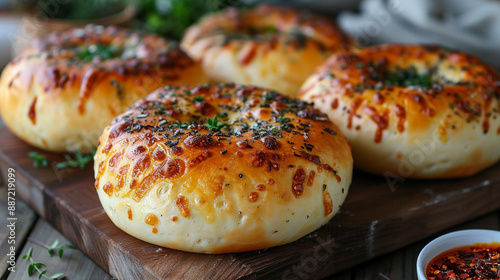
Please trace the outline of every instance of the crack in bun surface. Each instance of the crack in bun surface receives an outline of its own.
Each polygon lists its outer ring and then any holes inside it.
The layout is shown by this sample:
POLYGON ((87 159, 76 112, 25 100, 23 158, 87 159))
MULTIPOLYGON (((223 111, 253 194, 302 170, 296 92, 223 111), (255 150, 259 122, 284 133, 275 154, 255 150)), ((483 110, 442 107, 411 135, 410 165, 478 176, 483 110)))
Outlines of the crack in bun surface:
POLYGON ((226 84, 189 87, 168 87, 157 90, 114 119, 111 125, 104 130, 95 157, 95 186, 104 209, 115 225, 135 237, 157 245, 191 252, 214 253, 241 252, 271 247, 294 241, 326 224, 340 208, 347 194, 352 175, 352 158, 350 148, 341 132, 325 116, 306 102, 287 98, 271 90, 226 84))
POLYGON ((210 79, 214 82, 233 82, 239 84, 250 84, 274 89, 294 98, 301 85, 309 75, 313 73, 316 66, 320 64, 333 53, 339 50, 350 48, 351 40, 340 31, 335 22, 325 17, 289 7, 282 7, 265 4, 252 9, 245 9, 229 8, 220 12, 208 15, 186 30, 180 45, 193 59, 201 62, 204 69, 210 79))
POLYGON ((31 45, 9 63, 3 71, 0 81, 0 108, 2 117, 8 127, 19 137, 30 144, 43 149, 56 152, 73 151, 89 152, 96 146, 97 140, 103 129, 115 116, 124 111, 136 101, 161 86, 172 85, 196 84, 207 81, 200 65, 188 57, 175 43, 154 35, 141 34, 111 26, 107 27, 90 25, 82 29, 76 29, 60 33, 53 33, 46 37, 34 40, 31 45))
POLYGON ((302 100, 313 102, 337 124, 352 146, 356 167, 381 175, 411 178, 452 178, 470 176, 492 165, 500 159, 500 77, 497 71, 484 63, 474 56, 436 46, 402 45, 380 45, 356 51, 338 53, 329 58, 303 85, 299 95, 302 100))

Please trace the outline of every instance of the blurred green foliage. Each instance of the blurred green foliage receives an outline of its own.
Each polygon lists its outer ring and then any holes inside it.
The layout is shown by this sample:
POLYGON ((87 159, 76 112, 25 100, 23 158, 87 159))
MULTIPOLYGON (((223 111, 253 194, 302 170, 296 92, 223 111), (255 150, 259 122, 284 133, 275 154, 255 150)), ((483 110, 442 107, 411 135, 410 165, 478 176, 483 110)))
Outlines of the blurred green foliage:
POLYGON ((14 3, 22 9, 32 12, 44 17, 59 19, 78 20, 88 20, 101 18, 116 14, 122 11, 127 4, 131 2, 131 0, 18 0, 14 3))
POLYGON ((138 19, 144 23, 144 29, 174 39, 180 39, 185 29, 190 25, 198 20, 202 16, 207 13, 213 12, 230 6, 237 7, 245 7, 249 6, 248 1, 236 0, 147 0, 143 1, 139 1, 139 10, 138 19))

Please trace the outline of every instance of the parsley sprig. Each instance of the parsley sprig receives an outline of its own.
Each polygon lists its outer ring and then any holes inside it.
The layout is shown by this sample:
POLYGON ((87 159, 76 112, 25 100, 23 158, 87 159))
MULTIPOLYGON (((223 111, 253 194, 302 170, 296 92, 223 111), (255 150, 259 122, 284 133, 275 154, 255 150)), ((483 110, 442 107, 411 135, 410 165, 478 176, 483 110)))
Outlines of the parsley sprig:
POLYGON ((207 123, 209 124, 205 124, 206 127, 210 129, 210 131, 217 131, 225 127, 230 125, 226 123, 219 123, 217 118, 217 114, 216 116, 215 114, 212 120, 208 119, 207 118, 207 123))
POLYGON ((33 163, 33 167, 38 168, 38 166, 48 167, 48 161, 45 156, 33 151, 28 153, 28 156, 34 159, 33 163))
MULTIPOLYGON (((36 272, 38 272, 38 279, 44 277, 48 279, 57 279, 64 275, 64 273, 58 273, 54 274, 50 277, 46 275, 47 271, 47 265, 40 262, 35 262, 32 256, 33 250, 31 246, 28 251, 22 258, 26 260, 26 259, 30 261, 30 265, 28 267, 28 275, 31 276, 36 272)), ((67 244, 63 245, 59 245, 58 239, 55 240, 53 244, 49 246, 33 239, 28 239, 32 242, 38 245, 47 249, 49 254, 51 257, 55 255, 56 250, 60 259, 63 255, 63 248, 76 249, 76 247, 72 245, 67 244)))

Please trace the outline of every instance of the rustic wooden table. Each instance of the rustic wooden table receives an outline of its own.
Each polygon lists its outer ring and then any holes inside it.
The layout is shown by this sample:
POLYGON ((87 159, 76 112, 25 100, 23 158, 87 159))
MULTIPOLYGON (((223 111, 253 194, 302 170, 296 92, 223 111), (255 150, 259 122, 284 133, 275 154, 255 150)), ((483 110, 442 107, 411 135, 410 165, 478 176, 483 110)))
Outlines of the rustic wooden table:
MULTIPOLYGON (((37 244, 51 244, 57 239, 62 244, 71 244, 66 238, 40 217, 21 200, 17 198, 16 205, 16 212, 17 220, 15 232, 17 264, 15 272, 7 271, 7 261, 9 249, 8 239, 10 231, 6 230, 4 224, 0 233, 0 279, 29 279, 27 272, 29 262, 21 258, 33 247, 33 259, 47 265, 47 275, 63 272, 67 279, 114 279, 107 273, 78 250, 66 249, 62 258, 48 256, 47 250, 37 244)), ((338 274, 328 277, 328 279, 394 279, 416 279, 415 263, 419 252, 426 243, 439 235, 453 230, 475 228, 500 230, 500 210, 453 228, 432 237, 427 238, 404 248, 374 259, 338 274)), ((8 208, 7 197, 7 189, 4 181, 0 186, 0 217, 6 222, 8 208)), ((0 119, 0 127, 4 126, 0 119)), ((31 279, 37 279, 33 275, 31 279)))

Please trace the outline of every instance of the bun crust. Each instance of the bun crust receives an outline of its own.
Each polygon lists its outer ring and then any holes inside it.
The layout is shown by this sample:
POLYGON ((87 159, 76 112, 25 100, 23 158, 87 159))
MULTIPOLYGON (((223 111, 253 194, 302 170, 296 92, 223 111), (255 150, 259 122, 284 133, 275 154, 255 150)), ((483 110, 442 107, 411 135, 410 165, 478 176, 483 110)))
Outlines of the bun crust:
POLYGON ((103 207, 115 225, 131 235, 153 244, 186 251, 206 253, 223 253, 255 250, 291 242, 315 230, 330 220, 341 206, 347 194, 352 175, 352 159, 350 149, 344 137, 328 119, 308 103, 286 98, 272 91, 259 88, 230 85, 206 85, 194 87, 164 88, 154 92, 118 117, 104 130, 95 158, 96 188, 103 207))
POLYGON ((0 108, 3 119, 8 127, 19 137, 30 144, 43 149, 56 152, 73 151, 90 152, 96 145, 98 136, 102 133, 102 129, 118 114, 124 111, 137 100, 161 86, 192 84, 207 81, 200 66, 192 60, 174 43, 153 35, 142 35, 114 27, 88 26, 84 29, 77 29, 62 33, 54 33, 45 38, 37 40, 5 67, 0 80, 0 108))
POLYGON ((500 77, 496 71, 473 56, 435 46, 399 45, 382 45, 355 51, 338 53, 329 58, 304 84, 299 95, 301 99, 315 103, 318 109, 325 113, 338 125, 352 146, 356 167, 378 174, 411 178, 450 178, 470 176, 492 165, 500 159, 500 109, 499 96, 500 77))
POLYGON ((296 96, 298 90, 307 77, 313 73, 316 66, 322 63, 330 55, 336 51, 350 47, 350 39, 341 32, 334 22, 327 18, 291 8, 266 5, 262 5, 253 9, 242 9, 230 8, 223 11, 206 16, 186 31, 180 46, 194 59, 201 62, 204 69, 210 79, 214 82, 234 82, 238 84, 250 84, 274 89, 292 97, 296 96))

